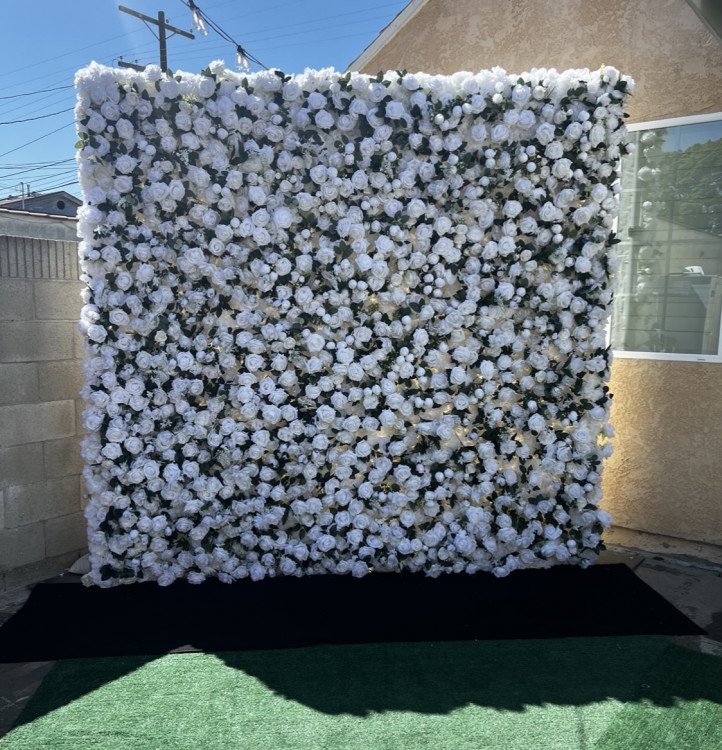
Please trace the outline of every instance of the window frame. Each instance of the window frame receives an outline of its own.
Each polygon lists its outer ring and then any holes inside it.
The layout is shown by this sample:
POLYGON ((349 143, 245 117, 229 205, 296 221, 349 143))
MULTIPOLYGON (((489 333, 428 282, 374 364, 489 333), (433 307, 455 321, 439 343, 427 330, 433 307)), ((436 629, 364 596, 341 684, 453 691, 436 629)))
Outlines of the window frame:
MULTIPOLYGON (((665 352, 650 352, 612 349, 613 358, 690 362, 714 363, 722 364, 722 313, 721 311, 720 330, 716 354, 669 353, 665 352)), ((626 124, 627 131, 632 132, 720 121, 722 124, 722 111, 718 112, 645 121, 626 124)), ((611 322, 613 314, 613 302, 607 328, 607 343, 611 346, 611 322)), ((618 228, 618 220, 616 217, 613 229, 616 235, 618 228)), ((621 202, 621 192, 618 198, 621 202)))

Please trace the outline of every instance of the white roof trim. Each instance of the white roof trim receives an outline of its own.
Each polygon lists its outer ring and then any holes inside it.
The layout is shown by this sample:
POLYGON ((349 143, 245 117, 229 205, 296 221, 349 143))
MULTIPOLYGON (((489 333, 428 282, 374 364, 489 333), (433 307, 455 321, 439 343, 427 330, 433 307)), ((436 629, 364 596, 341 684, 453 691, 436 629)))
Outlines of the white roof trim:
POLYGON ((395 37, 398 32, 429 0, 411 0, 381 32, 377 36, 367 48, 347 66, 347 71, 357 71, 364 67, 381 49, 395 37))
POLYGON ((48 218, 53 219, 76 222, 78 221, 77 217, 69 216, 58 214, 52 214, 8 208, 0 206, 0 218, 6 214, 11 214, 18 215, 30 218, 37 218, 44 219, 48 218))

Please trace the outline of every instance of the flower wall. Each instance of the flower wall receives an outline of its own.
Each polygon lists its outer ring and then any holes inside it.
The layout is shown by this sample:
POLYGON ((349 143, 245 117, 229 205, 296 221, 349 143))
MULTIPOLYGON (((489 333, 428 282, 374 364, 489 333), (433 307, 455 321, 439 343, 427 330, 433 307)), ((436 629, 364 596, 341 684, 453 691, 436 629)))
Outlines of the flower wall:
POLYGON ((362 575, 370 571, 492 571, 500 577, 518 568, 593 562, 610 517, 599 508, 601 461, 608 454, 609 352, 606 346, 618 158, 624 151, 623 107, 633 82, 613 69, 507 73, 500 69, 440 77, 395 71, 373 77, 323 70, 290 77, 277 71, 241 76, 216 63, 201 74, 119 71, 94 64, 77 73, 80 177, 85 203, 79 214, 82 266, 87 287, 81 325, 87 336, 84 463, 93 583, 222 579, 331 572, 362 575))

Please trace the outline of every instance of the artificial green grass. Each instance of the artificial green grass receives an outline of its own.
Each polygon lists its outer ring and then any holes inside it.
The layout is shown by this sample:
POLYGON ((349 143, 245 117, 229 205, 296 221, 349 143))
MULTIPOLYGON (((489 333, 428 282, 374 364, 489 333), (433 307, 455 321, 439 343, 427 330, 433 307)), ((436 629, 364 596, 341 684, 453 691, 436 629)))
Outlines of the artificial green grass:
POLYGON ((722 660, 685 650, 660 637, 603 638, 355 645, 267 651, 70 660, 58 663, 29 704, 15 729, 0 744, 3 750, 398 750, 479 750, 486 747, 512 750, 712 750, 722 747, 722 660))

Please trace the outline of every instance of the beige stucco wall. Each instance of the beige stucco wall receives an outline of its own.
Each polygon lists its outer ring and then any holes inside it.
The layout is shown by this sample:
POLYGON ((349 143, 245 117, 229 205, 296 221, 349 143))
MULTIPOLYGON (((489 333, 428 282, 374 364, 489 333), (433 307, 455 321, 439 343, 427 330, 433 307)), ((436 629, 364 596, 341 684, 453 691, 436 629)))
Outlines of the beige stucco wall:
MULTIPOLYGON (((608 0, 602 3, 577 0, 429 0, 399 32, 361 66, 366 73, 392 68, 441 73, 501 66, 516 73, 535 67, 573 68, 612 65, 636 78, 637 88, 629 106, 630 122, 722 111, 722 45, 708 31, 685 0, 608 0)), ((611 387, 615 397, 612 418, 617 433, 614 456, 608 461, 604 476, 604 501, 619 526, 679 538, 722 545, 722 364, 619 359, 613 363, 611 387)))
POLYGON ((362 67, 365 72, 393 69, 447 74, 460 70, 478 70, 499 65, 511 72, 521 72, 534 67, 581 68, 597 69, 603 64, 612 65, 637 79, 637 89, 629 104, 631 122, 722 110, 722 45, 707 30, 685 0, 606 0, 602 3, 585 0, 429 0, 395 36, 362 67))
POLYGON ((625 359, 614 360, 610 387, 614 395, 612 419, 617 434, 614 453, 604 469, 605 504, 614 517, 615 524, 629 528, 720 545, 722 541, 722 365, 625 359))

